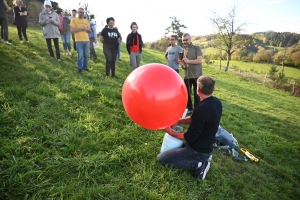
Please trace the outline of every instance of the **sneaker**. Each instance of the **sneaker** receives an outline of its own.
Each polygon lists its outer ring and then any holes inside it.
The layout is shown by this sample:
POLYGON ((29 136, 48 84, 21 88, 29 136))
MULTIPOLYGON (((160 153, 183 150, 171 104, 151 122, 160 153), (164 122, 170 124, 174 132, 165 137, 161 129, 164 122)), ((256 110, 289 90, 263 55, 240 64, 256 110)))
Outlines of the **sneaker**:
POLYGON ((64 54, 68 56, 69 54, 69 52, 67 52, 64 54))
POLYGON ((80 68, 78 71, 78 74, 81 74, 82 72, 82 70, 80 68))
POLYGON ((60 62, 62 60, 60 59, 56 59, 60 62))
POLYGON ((26 42, 29 43, 28 39, 26 42))
POLYGON ((88 68, 83 70, 85 70, 85 71, 89 72, 90 70, 88 68))
POLYGON ((202 162, 202 166, 196 169, 195 173, 195 177, 200 179, 203 180, 204 180, 208 171, 209 171, 211 162, 209 161, 204 161, 206 162, 202 162))
POLYGON ((71 56, 73 54, 70 52, 67 54, 71 56))
POLYGON ((1 40, 4 44, 4 39, 2 39, 1 40))
POLYGON ((4 43, 8 45, 12 45, 13 44, 7 41, 4 41, 4 43))
POLYGON ((20 43, 23 43, 25 41, 21 40, 20 39, 20 43))

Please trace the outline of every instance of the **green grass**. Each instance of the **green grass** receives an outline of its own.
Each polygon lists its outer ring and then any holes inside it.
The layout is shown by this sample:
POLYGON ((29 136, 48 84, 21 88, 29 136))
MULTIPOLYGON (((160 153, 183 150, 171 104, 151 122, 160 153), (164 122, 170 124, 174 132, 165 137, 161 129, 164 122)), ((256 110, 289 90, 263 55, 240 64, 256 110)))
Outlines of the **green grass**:
MULTIPOLYGON (((97 49, 98 61, 89 61, 90 73, 84 72, 81 76, 77 74, 76 55, 69 57, 62 56, 62 63, 50 59, 40 29, 27 29, 30 43, 19 44, 15 28, 10 27, 9 32, 14 45, 10 47, 0 43, 0 58, 1 62, 0 73, 0 177, 1 181, 0 192, 0 199, 208 199, 300 199, 299 183, 300 175, 299 161, 300 141, 299 130, 300 99, 282 91, 269 88, 238 76, 205 66, 203 70, 205 74, 215 77, 217 81, 215 96, 219 97, 223 104, 223 113, 221 124, 236 137, 242 147, 245 147, 261 159, 259 163, 234 161, 225 151, 214 151, 212 165, 205 181, 194 179, 191 172, 164 167, 157 163, 156 156, 159 152, 165 131, 150 131, 138 126, 129 119, 122 106, 121 96, 122 84, 131 70, 124 43, 122 48, 121 61, 117 61, 116 72, 117 79, 105 79, 105 62, 101 47, 97 49)), ((144 49, 142 64, 155 62, 165 63, 163 52, 144 49)))
MULTIPOLYGON (((263 63, 247 62, 237 61, 231 60, 230 63, 229 68, 237 70, 241 69, 243 71, 251 72, 260 74, 264 74, 269 73, 270 67, 271 67, 271 63, 263 63)), ((298 68, 285 66, 284 71, 285 76, 294 79, 300 79, 300 69, 298 68)), ((281 65, 276 65, 279 72, 280 71, 281 73, 281 65)), ((219 61, 214 61, 215 66, 219 65, 219 61)), ((226 63, 225 59, 223 62, 223 66, 225 67, 226 63)))

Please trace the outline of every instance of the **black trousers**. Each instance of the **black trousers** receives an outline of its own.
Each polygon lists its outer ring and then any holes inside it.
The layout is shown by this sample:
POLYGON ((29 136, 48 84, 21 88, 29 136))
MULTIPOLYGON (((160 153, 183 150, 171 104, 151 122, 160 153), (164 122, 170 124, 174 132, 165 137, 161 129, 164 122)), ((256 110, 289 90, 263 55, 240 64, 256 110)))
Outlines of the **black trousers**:
POLYGON ((118 49, 111 49, 105 48, 103 49, 106 60, 106 76, 109 76, 110 73, 110 69, 112 73, 112 77, 116 76, 115 75, 115 66, 116 58, 118 51, 118 49))
POLYGON ((96 55, 93 43, 94 43, 95 39, 93 38, 89 38, 90 42, 90 56, 92 56, 96 57, 96 55))
POLYGON ((5 40, 3 41, 8 41, 8 17, 6 13, 0 13, 0 18, 1 26, 2 32, 1 30, 2 38, 5 40))
POLYGON ((184 79, 185 84, 187 89, 188 95, 188 99, 187 106, 188 110, 192 110, 199 105, 200 101, 200 98, 197 93, 197 78, 194 78, 190 79, 184 79), (194 104, 194 108, 193 105, 191 95, 191 90, 193 86, 194 104))
POLYGON ((48 50, 49 52, 51 57, 54 57, 54 53, 53 52, 51 40, 53 40, 56 51, 56 55, 57 59, 60 59, 60 53, 59 46, 58 42, 59 38, 48 38, 46 39, 48 50))
POLYGON ((27 27, 23 27, 17 26, 18 34, 20 40, 23 40, 22 35, 22 33, 24 37, 27 42, 28 40, 26 32, 27 27))

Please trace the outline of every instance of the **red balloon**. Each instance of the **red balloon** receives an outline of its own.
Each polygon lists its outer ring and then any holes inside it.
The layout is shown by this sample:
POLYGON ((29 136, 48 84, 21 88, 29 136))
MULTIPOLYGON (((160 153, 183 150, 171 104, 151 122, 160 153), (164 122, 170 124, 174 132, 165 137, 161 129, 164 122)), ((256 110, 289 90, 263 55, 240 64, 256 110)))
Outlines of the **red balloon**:
POLYGON ((142 127, 153 130, 163 129, 177 122, 183 114, 187 104, 187 91, 184 83, 178 72, 167 66, 162 64, 152 63, 140 67, 131 72, 125 80, 122 90, 122 101, 126 112, 131 119, 142 127))

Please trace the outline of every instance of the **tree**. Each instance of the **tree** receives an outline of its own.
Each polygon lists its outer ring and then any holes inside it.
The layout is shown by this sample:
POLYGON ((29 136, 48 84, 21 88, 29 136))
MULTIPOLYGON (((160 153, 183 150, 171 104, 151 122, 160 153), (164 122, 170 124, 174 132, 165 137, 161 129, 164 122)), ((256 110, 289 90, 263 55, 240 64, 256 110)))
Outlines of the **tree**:
POLYGON ((239 45, 243 45, 244 42, 245 44, 245 39, 242 35, 238 34, 243 30, 242 28, 247 24, 243 23, 238 23, 236 18, 237 18, 236 14, 237 6, 234 5, 231 9, 226 17, 222 17, 217 14, 217 12, 213 12, 214 16, 210 19, 213 25, 216 27, 219 38, 222 42, 223 48, 227 55, 227 61, 225 69, 225 71, 228 71, 229 63, 231 59, 232 54, 235 52, 235 48, 239 45))
POLYGON ((262 47, 260 48, 259 48, 258 52, 254 55, 253 60, 253 61, 258 62, 271 62, 272 59, 270 55, 267 50, 266 50, 262 47))
POLYGON ((170 26, 165 29, 166 33, 165 31, 165 36, 169 35, 169 33, 172 33, 172 35, 176 35, 178 38, 178 45, 181 46, 182 46, 182 39, 181 39, 183 34, 182 29, 186 29, 188 27, 184 26, 186 25, 180 24, 180 20, 179 19, 178 21, 176 17, 169 17, 171 20, 171 26, 170 26))

